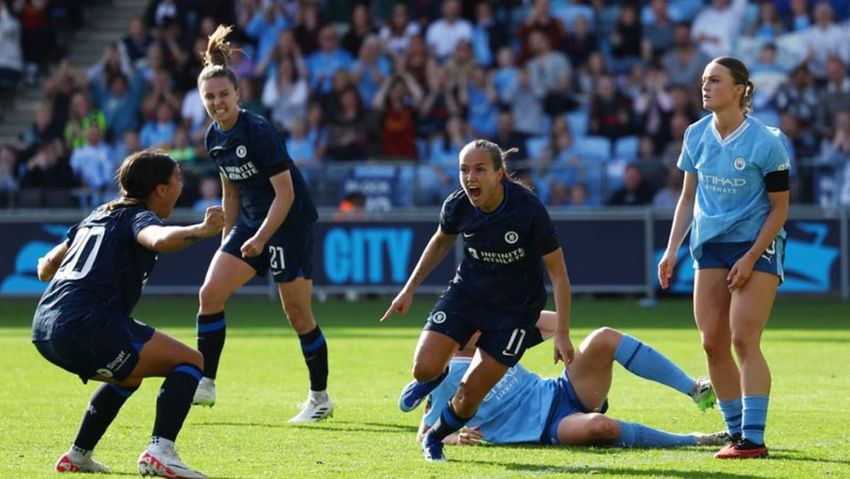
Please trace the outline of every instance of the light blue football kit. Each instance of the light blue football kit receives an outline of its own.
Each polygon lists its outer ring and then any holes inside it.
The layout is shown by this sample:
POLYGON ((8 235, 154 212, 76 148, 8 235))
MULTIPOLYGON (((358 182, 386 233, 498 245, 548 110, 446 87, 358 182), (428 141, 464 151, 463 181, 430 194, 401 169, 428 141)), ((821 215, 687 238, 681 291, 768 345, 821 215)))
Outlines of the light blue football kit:
MULTIPOLYGON (((770 205, 764 179, 767 174, 790 169, 790 160, 783 144, 783 134, 778 129, 767 126, 757 119, 748 116, 740 127, 722 140, 713 122, 713 116, 709 115, 691 125, 685 133, 682 152, 676 165, 682 170, 698 176, 695 208, 690 235, 690 248, 696 268, 707 266, 705 261, 715 259, 703 258, 704 246, 708 243, 738 243, 737 249, 742 255, 748 247, 741 248, 740 243, 752 243, 757 237, 770 210, 770 205)), ((783 252, 785 233, 783 228, 760 262, 767 262, 770 266, 770 271, 782 277, 781 260, 783 252)))

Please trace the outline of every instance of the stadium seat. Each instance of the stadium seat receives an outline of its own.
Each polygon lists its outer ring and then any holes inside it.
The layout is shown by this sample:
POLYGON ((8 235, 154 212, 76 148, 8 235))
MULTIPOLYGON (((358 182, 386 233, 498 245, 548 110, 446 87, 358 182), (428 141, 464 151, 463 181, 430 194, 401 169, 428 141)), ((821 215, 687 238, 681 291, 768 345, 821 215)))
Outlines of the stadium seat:
POLYGON ((588 128, 589 118, 589 112, 585 110, 577 110, 565 114, 565 118, 570 128, 573 138, 576 139, 586 136, 588 128))
POLYGON ((548 145, 550 140, 548 136, 538 136, 536 137, 531 137, 526 140, 526 158, 538 158, 548 145))
POLYGON ((609 139, 599 136, 587 136, 576 140, 576 152, 583 162, 598 163, 604 162, 609 159, 611 152, 611 143, 609 139))
POLYGON ((614 143, 614 158, 629 161, 636 159, 638 157, 640 140, 638 136, 634 135, 622 137, 614 143))
POLYGON ((20 208, 37 208, 43 206, 44 192, 42 188, 22 188, 18 193, 16 202, 16 206, 20 208))

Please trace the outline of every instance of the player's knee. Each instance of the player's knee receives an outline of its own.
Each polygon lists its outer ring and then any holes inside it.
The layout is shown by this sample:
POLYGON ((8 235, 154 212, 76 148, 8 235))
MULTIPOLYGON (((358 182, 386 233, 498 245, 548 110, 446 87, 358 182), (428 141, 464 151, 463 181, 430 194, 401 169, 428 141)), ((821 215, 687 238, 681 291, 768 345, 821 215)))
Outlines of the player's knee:
POLYGON ((719 360, 725 358, 731 354, 729 341, 713 335, 703 335, 702 340, 702 346, 708 360, 710 362, 714 360, 719 360))
POLYGON ((594 443, 601 443, 605 444, 615 442, 619 436, 619 426, 617 422, 600 414, 594 414, 592 418, 588 421, 587 428, 588 432, 594 443))
POLYGON ((197 350, 193 349, 190 355, 190 359, 188 362, 198 367, 202 372, 204 369, 204 354, 197 350))
POLYGON ((622 333, 610 327, 604 327, 594 330, 585 340, 587 347, 595 349, 603 349, 615 351, 622 337, 622 333))
POLYGON ((201 287, 199 291, 199 302, 201 310, 206 311, 221 311, 224 307, 224 303, 227 299, 219 287, 212 282, 205 282, 201 287))
POLYGON ((437 378, 442 372, 438 365, 431 364, 426 362, 419 361, 415 361, 412 370, 412 374, 415 379, 420 382, 428 382, 437 378))
POLYGON ((758 350, 759 346, 758 335, 737 333, 733 333, 732 338, 732 344, 739 358, 743 360, 747 355, 754 351, 758 350))

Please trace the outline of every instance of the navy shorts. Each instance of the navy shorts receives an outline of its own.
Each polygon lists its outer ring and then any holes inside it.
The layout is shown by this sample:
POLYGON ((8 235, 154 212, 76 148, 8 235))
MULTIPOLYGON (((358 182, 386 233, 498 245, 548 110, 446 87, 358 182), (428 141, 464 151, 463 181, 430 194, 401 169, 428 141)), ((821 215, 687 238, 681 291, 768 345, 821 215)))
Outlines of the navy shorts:
POLYGON ((598 410, 591 410, 582 403, 570 381, 566 369, 561 376, 556 381, 556 389, 552 404, 550 408, 540 441, 545 444, 560 444, 558 437, 558 429, 561 421, 572 414, 598 412, 604 414, 608 408, 607 398, 598 410))
POLYGON ((429 315, 424 329, 440 333, 454 339, 462 348, 477 330, 482 334, 475 345, 489 354, 499 362, 510 367, 514 365, 520 360, 526 349, 543 341, 536 324, 540 311, 528 312, 512 312, 483 307, 457 289, 449 288, 440 297, 429 315))
POLYGON ((239 221, 233 227, 221 246, 221 251, 228 253, 246 262, 261 276, 265 276, 270 269, 275 283, 283 283, 290 282, 299 277, 312 280, 312 260, 313 238, 312 224, 304 226, 297 230, 288 230, 278 229, 269 240, 265 251, 254 257, 246 258, 242 257, 241 250, 242 245, 256 233, 257 229, 250 227, 239 221))
MULTIPOLYGON (((734 265, 752 246, 753 242, 708 242, 703 245, 701 257, 694 260, 694 269, 731 269, 734 265)), ((779 277, 780 283, 784 281, 784 265, 786 239, 777 237, 768 247, 754 264, 753 270, 773 274, 779 277)))
POLYGON ((84 383, 89 379, 98 375, 121 381, 127 378, 138 363, 141 350, 154 334, 154 328, 126 316, 113 313, 102 313, 113 317, 104 318, 105 327, 94 328, 83 334, 70 334, 44 341, 35 341, 34 344, 43 357, 52 363, 79 376, 84 383))

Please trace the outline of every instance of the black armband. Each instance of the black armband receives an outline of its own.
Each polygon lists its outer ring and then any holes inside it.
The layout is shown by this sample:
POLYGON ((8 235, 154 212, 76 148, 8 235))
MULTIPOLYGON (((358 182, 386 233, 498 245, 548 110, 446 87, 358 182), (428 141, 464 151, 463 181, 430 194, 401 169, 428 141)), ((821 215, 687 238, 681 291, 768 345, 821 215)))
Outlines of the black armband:
POLYGON ((764 176, 764 180, 767 192, 771 193, 788 191, 790 188, 789 172, 788 168, 783 170, 771 172, 764 176))

